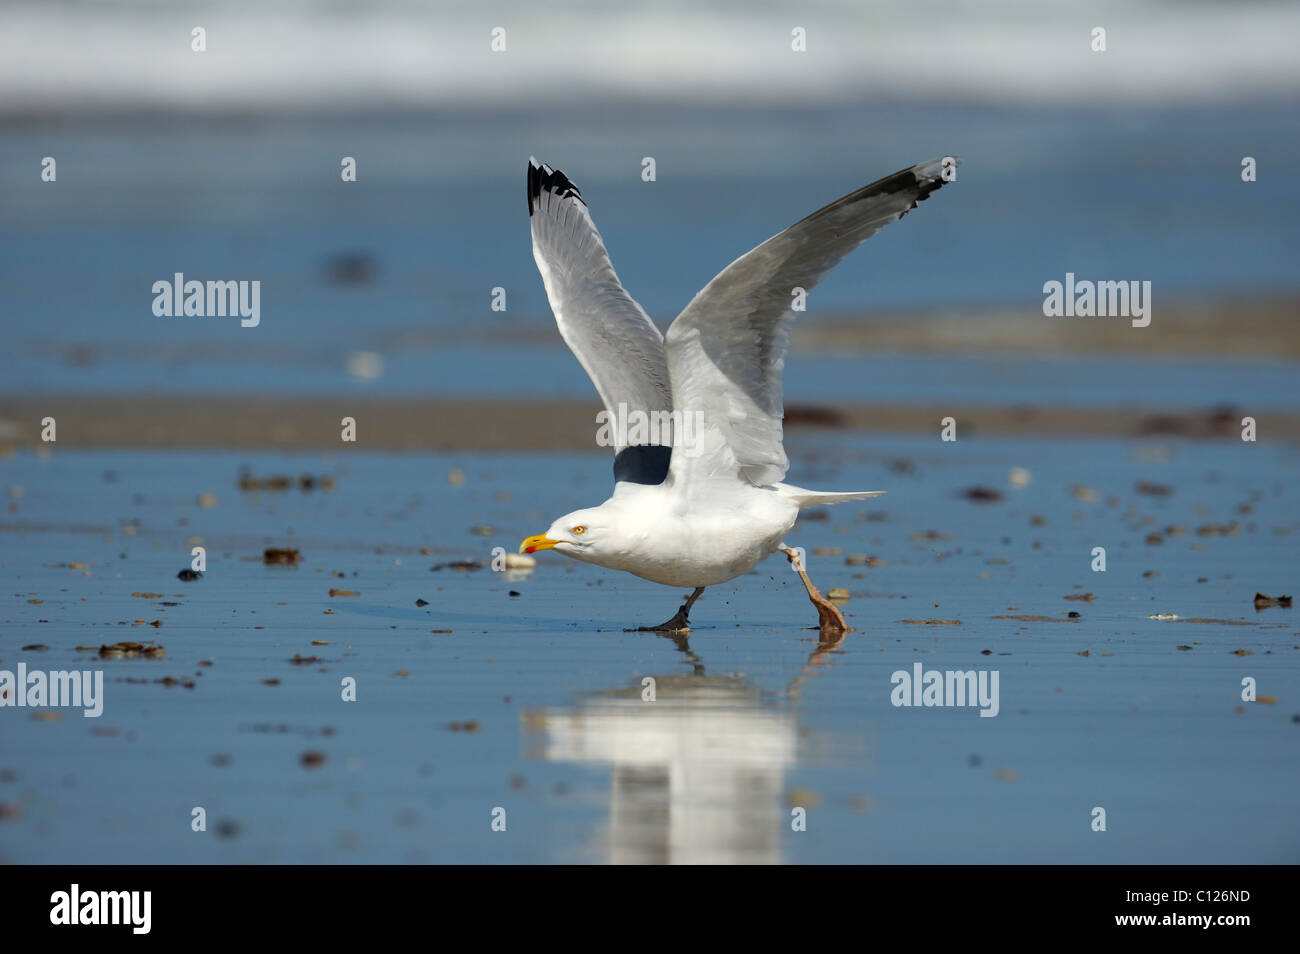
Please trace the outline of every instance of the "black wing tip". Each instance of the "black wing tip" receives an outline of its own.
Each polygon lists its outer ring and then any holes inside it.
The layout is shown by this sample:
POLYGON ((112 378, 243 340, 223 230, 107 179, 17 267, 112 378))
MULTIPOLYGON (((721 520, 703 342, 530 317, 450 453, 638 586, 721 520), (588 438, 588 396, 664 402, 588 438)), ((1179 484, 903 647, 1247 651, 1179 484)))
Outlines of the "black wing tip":
POLYGON ((540 193, 544 190, 560 198, 572 197, 585 204, 580 192, 575 184, 563 173, 530 157, 528 169, 527 192, 529 215, 533 216, 540 193))
POLYGON ((955 168, 962 162, 959 158, 952 156, 945 156, 939 160, 940 164, 940 174, 921 175, 918 171, 922 166, 915 167, 912 171, 919 193, 916 201, 922 201, 934 192, 938 191, 945 184, 953 180, 948 174, 950 170, 955 177, 955 168))
POLYGON ((915 201, 922 201, 949 181, 942 173, 922 172, 931 168, 936 161, 941 164, 941 169, 960 164, 960 158, 946 156, 941 159, 919 164, 886 177, 867 187, 865 197, 914 190, 918 193, 915 201))
POLYGON ((910 204, 896 215, 900 218, 953 178, 947 174, 948 167, 960 164, 961 160, 951 155, 917 164, 875 181, 839 199, 796 223, 791 228, 816 220, 829 213, 866 200, 883 196, 903 194, 911 198, 910 204))
POLYGON ((904 192, 914 192, 913 202, 904 211, 899 214, 900 218, 951 180, 944 175, 948 167, 960 165, 961 159, 951 156, 945 156, 939 159, 918 164, 881 179, 864 188, 856 198, 864 199, 876 196, 904 192), (939 171, 933 170, 936 162, 940 164, 939 171))

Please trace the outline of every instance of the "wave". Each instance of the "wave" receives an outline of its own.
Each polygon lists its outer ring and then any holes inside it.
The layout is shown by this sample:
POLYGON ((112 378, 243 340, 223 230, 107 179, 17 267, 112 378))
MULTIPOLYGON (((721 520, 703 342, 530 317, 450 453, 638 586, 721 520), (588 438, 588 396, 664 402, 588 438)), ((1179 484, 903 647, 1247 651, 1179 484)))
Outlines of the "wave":
POLYGON ((1300 29, 1300 4, 1253 1, 1236 3, 1105 0, 1085 4, 1014 0, 918 0, 908 4, 826 0, 798 5, 693 0, 619 9, 588 1, 562 5, 506 0, 485 11, 392 0, 283 0, 273 5, 244 0, 79 2, 40 0, 0 8, 0 114, 106 109, 159 109, 191 112, 437 108, 515 109, 627 100, 771 106, 909 100, 1023 104, 1198 103, 1293 97, 1300 88, 1300 61, 1292 47, 1300 29), (191 51, 191 30, 206 30, 206 53, 191 51), (1092 30, 1106 29, 1106 52, 1092 51, 1092 30), (505 51, 492 52, 492 30, 503 28, 505 51), (805 30, 806 52, 793 50, 795 29, 805 30))

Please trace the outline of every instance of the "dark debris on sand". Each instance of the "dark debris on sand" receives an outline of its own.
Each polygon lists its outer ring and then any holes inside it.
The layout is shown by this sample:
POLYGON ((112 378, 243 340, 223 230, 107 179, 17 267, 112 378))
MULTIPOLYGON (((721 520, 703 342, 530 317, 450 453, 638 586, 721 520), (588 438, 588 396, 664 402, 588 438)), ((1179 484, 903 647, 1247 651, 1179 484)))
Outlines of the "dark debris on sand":
POLYGON ((972 486, 959 492, 958 497, 977 503, 989 503, 1001 501, 1004 496, 1001 490, 985 486, 972 486))
POLYGON ((1275 597, 1270 597, 1257 591, 1254 598, 1254 606, 1257 612, 1271 607, 1288 608, 1292 608, 1292 596, 1286 595, 1275 597))
POLYGON ((296 487, 306 493, 317 488, 327 491, 333 490, 335 486, 335 479, 329 475, 316 476, 304 473, 295 478, 287 475, 272 475, 258 479, 246 470, 241 472, 238 481, 238 488, 244 492, 269 491, 286 491, 296 487))

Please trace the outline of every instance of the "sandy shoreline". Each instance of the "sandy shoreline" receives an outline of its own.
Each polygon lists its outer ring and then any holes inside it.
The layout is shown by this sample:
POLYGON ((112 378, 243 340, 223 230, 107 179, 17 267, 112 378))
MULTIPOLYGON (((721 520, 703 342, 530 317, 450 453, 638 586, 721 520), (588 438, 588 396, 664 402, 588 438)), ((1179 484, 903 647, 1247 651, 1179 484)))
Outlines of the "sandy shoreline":
MULTIPOLYGON (((196 448, 311 450, 343 448, 340 421, 347 416, 356 419, 356 447, 369 450, 568 451, 595 450, 597 401, 533 402, 423 398, 403 399, 364 399, 332 397, 257 398, 242 396, 87 396, 0 398, 0 451, 40 444, 41 420, 55 417, 59 447, 196 448)), ((959 435, 1129 437, 1159 435, 1239 441, 1242 412, 1230 407, 1188 409, 933 405, 788 405, 786 427, 791 433, 815 428, 892 433, 937 433, 945 415, 957 419, 959 435)), ((1261 440, 1300 440, 1300 413, 1273 412, 1257 422, 1261 440)))
MULTIPOLYGON (((1149 326, 1136 329, 1128 318, 1044 317, 1041 299, 1001 305, 934 306, 915 309, 872 308, 859 311, 834 311, 798 323, 789 343, 791 354, 873 354, 896 352, 913 354, 1042 355, 1078 355, 1150 358, 1188 358, 1300 360, 1300 297, 1282 292, 1274 294, 1159 298, 1149 326)), ((384 343, 391 346, 429 348, 436 343, 493 344, 501 341, 501 328, 483 328, 470 321, 455 326, 403 331, 384 343)), ((509 340, 514 346, 563 347, 549 313, 531 316, 509 328, 509 340)), ((674 314, 653 315, 661 330, 671 324, 674 314)))
POLYGON ((1158 298, 1149 326, 1137 329, 1125 318, 1047 318, 1042 313, 1039 301, 1016 307, 931 308, 917 311, 877 311, 866 316, 836 315, 801 325, 790 341, 793 353, 832 351, 862 353, 896 351, 915 353, 1081 354, 1135 357, 1195 357, 1300 360, 1300 300, 1289 294, 1224 297, 1189 298, 1184 294, 1165 301, 1158 298))

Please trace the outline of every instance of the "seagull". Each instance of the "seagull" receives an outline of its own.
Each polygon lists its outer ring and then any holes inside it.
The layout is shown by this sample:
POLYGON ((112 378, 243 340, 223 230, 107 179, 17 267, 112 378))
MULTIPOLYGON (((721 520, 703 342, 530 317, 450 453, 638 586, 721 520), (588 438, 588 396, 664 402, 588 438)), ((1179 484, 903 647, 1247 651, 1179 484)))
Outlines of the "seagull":
POLYGON ((518 551, 530 554, 545 550, 691 592, 671 620, 634 629, 670 634, 689 632, 689 611, 707 586, 724 583, 750 571, 766 557, 780 550, 798 573, 816 611, 822 639, 850 631, 839 609, 812 584, 799 551, 783 542, 803 508, 875 498, 884 491, 833 492, 807 489, 782 482, 789 467, 782 441, 782 370, 792 323, 802 309, 802 296, 856 247, 950 181, 957 159, 945 156, 907 168, 845 195, 742 255, 707 283, 663 334, 622 285, 578 187, 564 173, 529 158, 527 193, 534 257, 562 337, 590 378, 604 404, 597 441, 614 447, 614 491, 605 503, 561 516, 545 533, 524 538, 518 551))

